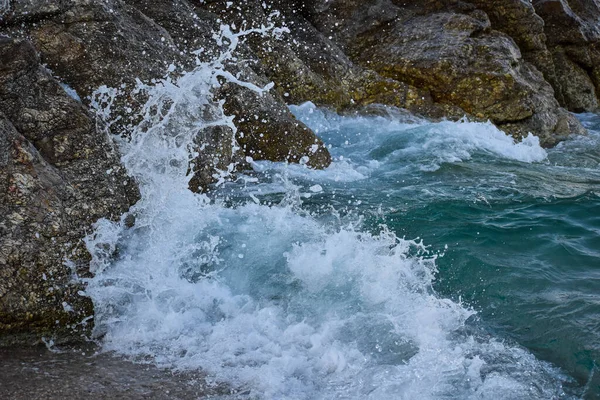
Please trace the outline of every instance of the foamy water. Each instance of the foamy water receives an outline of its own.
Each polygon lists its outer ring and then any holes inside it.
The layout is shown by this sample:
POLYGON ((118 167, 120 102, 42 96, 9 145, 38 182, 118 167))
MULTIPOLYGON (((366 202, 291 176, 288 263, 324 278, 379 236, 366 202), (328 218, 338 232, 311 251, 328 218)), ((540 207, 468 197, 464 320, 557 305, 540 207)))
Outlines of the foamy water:
MULTIPOLYGON (((99 221, 86 243, 93 255, 92 268, 97 275, 88 281, 87 291, 96 308, 96 332, 104 349, 176 370, 203 369, 214 381, 223 381, 257 399, 441 399, 445 398, 510 399, 544 399, 564 397, 563 384, 567 379, 559 370, 539 360, 523 348, 494 337, 482 328, 472 308, 437 294, 433 286, 442 252, 432 252, 420 239, 400 238, 385 226, 366 226, 363 217, 373 210, 353 194, 353 185, 367 185, 373 176, 414 170, 435 172, 445 164, 483 156, 522 162, 543 162, 548 156, 532 135, 519 144, 488 123, 404 121, 398 117, 339 117, 319 110, 309 103, 292 110, 329 143, 335 162, 325 171, 312 171, 302 166, 263 162, 254 164, 254 171, 210 198, 187 190, 189 160, 193 159, 193 134, 206 124, 233 123, 210 98, 227 54, 219 60, 203 65, 173 82, 168 80, 154 87, 142 87, 149 95, 146 111, 157 105, 170 104, 165 116, 155 117, 148 113, 143 127, 134 132, 131 141, 120 143, 125 166, 140 184, 142 199, 130 211, 137 216, 135 227, 127 228, 123 222, 99 221), (352 212, 343 212, 335 205, 340 199, 356 206, 352 212), (218 120, 203 121, 203 107, 211 107, 218 120), (309 203, 318 200, 318 213, 309 203)), ((222 34, 235 45, 229 32, 222 34)), ((99 94, 110 95, 105 87, 99 94)))

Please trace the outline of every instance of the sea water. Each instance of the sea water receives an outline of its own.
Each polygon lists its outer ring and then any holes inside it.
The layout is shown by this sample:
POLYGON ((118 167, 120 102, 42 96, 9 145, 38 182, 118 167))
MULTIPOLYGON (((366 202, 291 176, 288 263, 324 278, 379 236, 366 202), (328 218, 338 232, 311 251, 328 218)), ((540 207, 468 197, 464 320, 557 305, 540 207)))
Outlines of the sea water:
MULTIPOLYGON (((329 147, 334 160, 329 168, 318 172, 301 165, 251 161, 252 170, 222 180, 208 195, 191 193, 187 188, 194 133, 208 124, 234 124, 210 98, 210 91, 223 75, 221 59, 173 80, 140 88, 148 94, 145 123, 120 145, 124 164, 139 183, 142 197, 130 212, 136 216, 136 225, 100 220, 87 241, 95 277, 87 281, 87 293, 95 304, 95 334, 105 350, 174 370, 204 370, 214 382, 225 382, 244 399, 515 399, 595 398, 600 391, 594 372, 600 353, 600 138, 600 119, 593 115, 581 115, 591 135, 564 142, 555 149, 543 150, 533 135, 518 143, 489 123, 457 122, 430 122, 389 109, 381 116, 339 116, 308 103, 291 108, 295 115, 313 129, 329 147), (203 119, 209 107, 215 120, 203 119)), ((233 47, 237 38, 225 33, 233 47)), ((99 97, 111 95, 105 87, 99 97)), ((109 103, 99 101, 99 111, 109 103)))

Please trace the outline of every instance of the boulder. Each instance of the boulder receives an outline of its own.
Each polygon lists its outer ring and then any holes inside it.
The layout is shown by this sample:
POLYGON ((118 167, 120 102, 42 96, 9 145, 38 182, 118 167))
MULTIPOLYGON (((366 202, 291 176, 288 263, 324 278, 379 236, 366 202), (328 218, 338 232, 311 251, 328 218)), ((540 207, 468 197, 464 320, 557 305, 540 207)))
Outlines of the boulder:
POLYGON ((125 1, 111 0, 101 2, 90 0, 81 0, 49 2, 36 0, 29 0, 22 2, 14 2, 11 11, 3 22, 4 30, 12 36, 27 37, 31 39, 42 60, 58 78, 67 83, 85 100, 95 90, 102 85, 118 88, 125 84, 134 86, 136 78, 147 81, 165 76, 170 63, 181 64, 182 59, 176 46, 166 30, 125 1))
MULTIPOLYGON (((89 276, 89 255, 82 241, 99 218, 119 219, 140 196, 135 182, 127 176, 105 126, 88 110, 94 90, 102 85, 119 88, 122 94, 112 106, 121 119, 111 127, 113 133, 127 135, 138 121, 136 113, 146 99, 130 92, 138 80, 151 83, 162 78, 176 64, 174 74, 193 69, 197 55, 207 61, 220 49, 213 42, 214 29, 219 24, 215 16, 184 1, 177 2, 123 1, 60 0, 55 2, 25 0, 11 3, 0 19, 0 60, 0 126, 1 130, 0 167, 0 208, 0 335, 3 341, 35 341, 44 336, 68 340, 84 335, 91 325, 91 302, 78 294, 82 286, 72 279, 74 275, 89 276)), ((198 156, 189 169, 194 173, 189 189, 203 190, 237 166, 244 166, 245 154, 260 159, 307 161, 308 166, 325 167, 330 159, 327 150, 311 131, 294 119, 278 94, 258 96, 249 89, 225 82, 218 94, 225 97, 227 109, 241 122, 245 153, 236 150, 235 131, 229 125, 213 126, 199 131, 196 139, 198 156)), ((269 79, 255 73, 247 73, 246 79, 266 85, 269 79)), ((231 70, 242 68, 232 61, 231 70)))
POLYGON ((260 75, 265 75, 275 83, 275 89, 288 104, 299 104, 307 101, 342 112, 358 109, 371 104, 384 104, 407 109, 415 113, 437 118, 443 117, 461 117, 466 113, 456 107, 434 104, 428 91, 419 89, 406 83, 384 77, 372 70, 353 63, 328 33, 317 29, 305 16, 309 14, 309 2, 301 2, 280 0, 267 2, 252 0, 243 0, 236 3, 236 7, 229 7, 223 2, 208 2, 205 7, 229 23, 250 28, 258 28, 262 26, 273 26, 283 28, 279 35, 252 35, 246 43, 255 60, 252 68, 260 75))
POLYGON ((386 0, 373 0, 366 2, 315 1, 309 14, 320 31, 329 31, 354 62, 375 71, 384 77, 407 83, 430 93, 434 102, 459 108, 478 119, 490 120, 502 129, 518 138, 531 132, 539 136, 544 145, 550 146, 572 133, 581 133, 585 131, 576 119, 560 106, 554 97, 553 89, 536 68, 524 59, 519 48, 511 37, 493 29, 487 14, 473 5, 459 1, 429 1, 405 2, 386 0))
POLYGON ((536 12, 544 21, 544 31, 547 38, 547 46, 553 57, 557 80, 552 82, 558 98, 562 105, 574 112, 597 111, 599 106, 598 97, 600 89, 600 27, 597 23, 600 18, 600 5, 594 0, 534 0, 533 5, 536 12))
MULTIPOLYGON (((0 197, 0 334, 23 340, 56 335, 62 339, 77 337, 90 327, 91 303, 77 294, 82 286, 72 279, 75 274, 88 276, 89 255, 81 242, 96 219, 119 219, 139 197, 135 182, 127 176, 107 131, 127 136, 141 120, 137 112, 147 99, 131 91, 139 80, 152 84, 169 74, 173 79, 196 67, 197 57, 207 62, 224 50, 213 38, 220 25, 227 22, 235 30, 261 27, 261 31, 242 38, 233 57, 225 63, 223 78, 205 119, 214 124, 198 131, 195 140, 197 156, 190 166, 190 190, 205 190, 237 168, 245 168, 245 158, 304 163, 313 168, 325 168, 332 160, 323 142, 288 111, 286 104, 308 101, 346 113, 362 109, 377 112, 380 103, 432 118, 457 118, 465 115, 478 120, 489 120, 518 138, 532 131, 548 146, 584 129, 561 105, 572 111, 597 111, 600 88, 600 9, 596 0, 316 0, 164 1, 142 0, 19 0, 0 8, 0 197), (107 128, 89 111, 94 91, 103 84, 121 90, 112 108, 121 119, 107 128), (222 122, 218 101, 236 124, 222 122), (276 84, 272 91, 252 90, 272 83, 276 84)), ((205 110, 195 109, 190 115, 201 115, 205 110)))
MULTIPOLYGON (((277 93, 259 93, 233 83, 228 82, 221 87, 217 94, 225 99, 224 107, 226 114, 235 116, 234 122, 237 128, 237 140, 246 155, 255 160, 265 160, 301 163, 313 168, 325 168, 331 163, 331 156, 321 140, 307 127, 293 116, 281 98, 277 93)), ((241 80, 257 83, 259 87, 263 87, 270 82, 260 77, 250 68, 241 66, 237 74, 241 80)))
MULTIPOLYGON (((543 73, 546 80, 555 88, 558 83, 554 63, 551 52, 547 48, 544 28, 545 22, 536 12, 531 2, 526 0, 507 0, 501 1, 479 0, 470 0, 470 2, 488 15, 493 29, 500 31, 511 37, 519 48, 524 60, 530 63, 543 73)), ((560 98, 561 94, 554 92, 560 104, 564 105, 560 98)))

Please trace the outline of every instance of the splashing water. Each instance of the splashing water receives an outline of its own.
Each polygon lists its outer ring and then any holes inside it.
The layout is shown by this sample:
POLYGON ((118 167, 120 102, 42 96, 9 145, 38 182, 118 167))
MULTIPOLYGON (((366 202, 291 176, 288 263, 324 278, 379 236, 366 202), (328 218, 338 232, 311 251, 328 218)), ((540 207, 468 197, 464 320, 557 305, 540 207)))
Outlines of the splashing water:
POLYGON ((10 0, 0 0, 0 15, 3 13, 8 12, 10 9, 10 0))
MULTIPOLYGON (((562 388, 567 377, 520 347, 493 338, 480 327, 474 310, 437 294, 434 285, 440 253, 430 251, 421 241, 400 238, 384 225, 369 227, 361 213, 335 206, 340 197, 352 199, 352 184, 368 184, 367 176, 398 174, 399 159, 411 161, 401 168, 434 172, 443 164, 474 158, 478 153, 525 162, 544 161, 547 155, 532 136, 517 144, 489 124, 404 122, 393 119, 327 117, 309 104, 293 110, 329 142, 336 160, 326 171, 311 171, 304 167, 264 162, 254 164, 255 170, 211 199, 187 190, 189 162, 195 157, 192 145, 197 130, 210 124, 226 124, 234 128, 232 119, 223 115, 221 104, 211 101, 211 90, 219 84, 217 77, 235 80, 222 69, 241 37, 224 28, 219 39, 230 43, 220 58, 210 63, 200 63, 196 69, 175 80, 166 79, 156 86, 139 85, 148 96, 144 120, 128 141, 119 142, 126 168, 139 182, 142 198, 131 210, 137 216, 134 228, 101 219, 86 242, 93 256, 92 267, 95 277, 87 281, 87 293, 95 303, 96 335, 101 337, 104 349, 177 370, 204 369, 214 380, 225 381, 251 398, 280 399, 416 399, 465 398, 490 399, 543 399, 569 397, 562 388), (425 135, 412 135, 412 142, 391 133, 400 130, 426 130, 425 135), (310 179, 309 191, 294 179, 310 179), (349 130, 352 138, 331 134, 349 130), (206 107, 217 117, 206 121, 206 107), (423 158, 423 149, 435 156, 423 158)), ((111 89, 101 88, 96 105, 100 112, 110 103, 111 89)), ((374 204, 364 199, 363 210, 374 204)))

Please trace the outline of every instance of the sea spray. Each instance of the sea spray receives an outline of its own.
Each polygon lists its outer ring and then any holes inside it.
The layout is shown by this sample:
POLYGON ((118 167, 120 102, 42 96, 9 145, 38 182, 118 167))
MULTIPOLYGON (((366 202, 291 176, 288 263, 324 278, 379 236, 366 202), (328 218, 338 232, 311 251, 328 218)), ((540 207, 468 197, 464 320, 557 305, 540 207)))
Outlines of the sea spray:
POLYGON ((541 162, 547 159, 547 153, 541 146, 538 138, 530 134, 518 141, 501 131, 490 122, 470 122, 466 117, 457 122, 445 121, 434 123, 405 115, 392 107, 387 107, 387 116, 340 116, 328 111, 318 109, 313 103, 308 102, 291 108, 294 114, 318 134, 336 131, 345 131, 345 135, 336 135, 337 139, 344 139, 338 146, 370 147, 372 158, 379 160, 384 158, 415 159, 424 155, 429 155, 427 162, 420 162, 420 168, 428 170, 438 170, 441 164, 469 160, 475 153, 483 153, 512 160, 524 162, 541 162), (377 126, 376 132, 373 132, 373 126, 377 126))
MULTIPOLYGON (((223 58, 211 63, 200 63, 197 69, 175 80, 142 87, 149 99, 143 110, 165 110, 159 115, 150 113, 129 140, 120 143, 124 164, 139 183, 143 199, 130 211, 137 216, 133 228, 122 222, 99 221, 87 242, 96 276, 88 280, 87 292, 96 305, 96 337, 102 337, 103 349, 177 370, 203 369, 215 380, 228 382, 233 388, 247 391, 249 397, 272 399, 314 399, 345 398, 368 399, 503 398, 544 399, 562 396, 561 375, 522 349, 493 339, 473 328, 474 312, 461 304, 438 296, 432 286, 436 275, 436 258, 419 242, 399 238, 385 227, 367 230, 360 221, 330 220, 304 210, 301 188, 281 175, 285 197, 271 205, 257 197, 228 208, 222 200, 192 193, 187 189, 189 164, 193 157, 193 134, 201 127, 217 121, 204 121, 201 107, 220 107, 210 100, 211 89, 223 74, 223 58)), ((232 124, 232 120, 218 112, 220 123, 232 124)), ((249 179, 242 190, 251 192, 254 182, 249 179)), ((232 35, 224 29, 223 38, 232 35)))

